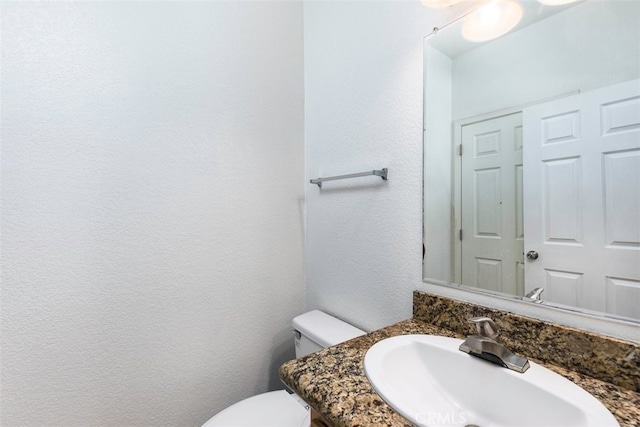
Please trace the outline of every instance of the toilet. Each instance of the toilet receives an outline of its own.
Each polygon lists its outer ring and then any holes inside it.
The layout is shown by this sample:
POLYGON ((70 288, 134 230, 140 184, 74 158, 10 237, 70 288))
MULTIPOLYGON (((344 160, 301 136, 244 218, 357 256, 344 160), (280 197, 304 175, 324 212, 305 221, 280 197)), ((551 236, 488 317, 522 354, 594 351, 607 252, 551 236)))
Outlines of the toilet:
MULTIPOLYGON (((234 404, 218 413, 206 422, 202 427, 304 427, 310 425, 310 413, 308 405, 299 397, 284 390, 278 390, 250 397, 234 404)), ((309 354, 367 333, 319 310, 314 310, 294 318, 292 322, 295 343, 296 359, 309 354)))

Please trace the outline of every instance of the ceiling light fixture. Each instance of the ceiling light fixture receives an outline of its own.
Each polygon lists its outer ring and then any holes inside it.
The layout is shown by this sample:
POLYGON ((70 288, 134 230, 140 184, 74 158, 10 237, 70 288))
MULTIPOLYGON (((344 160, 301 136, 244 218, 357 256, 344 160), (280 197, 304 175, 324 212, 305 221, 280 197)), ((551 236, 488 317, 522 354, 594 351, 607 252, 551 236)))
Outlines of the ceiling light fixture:
POLYGON ((468 15, 464 18, 462 26, 462 34, 465 39, 474 42, 481 42, 490 40, 499 37, 513 29, 521 19, 523 15, 523 9, 520 4, 512 0, 497 0, 491 2, 468 15))

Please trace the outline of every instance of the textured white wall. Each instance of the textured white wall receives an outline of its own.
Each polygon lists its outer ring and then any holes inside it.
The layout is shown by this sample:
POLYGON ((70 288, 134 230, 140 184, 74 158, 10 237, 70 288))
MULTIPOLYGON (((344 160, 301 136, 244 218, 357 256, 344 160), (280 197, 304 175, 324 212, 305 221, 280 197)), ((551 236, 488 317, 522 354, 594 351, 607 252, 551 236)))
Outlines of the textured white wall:
POLYGON ((302 4, 294 2, 2 2, 2 314, 1 424, 67 426, 198 425, 232 402, 279 385, 276 370, 282 360, 294 357, 289 321, 304 309, 303 262, 303 77, 302 4))
POLYGON ((449 11, 429 11, 417 1, 372 1, 368 2, 312 2, 305 5, 305 134, 307 178, 389 166, 389 182, 382 184, 371 178, 327 184, 323 190, 307 184, 306 191, 307 207, 305 245, 307 300, 309 308, 319 308, 349 320, 363 329, 374 329, 411 316, 411 291, 417 289, 591 330, 601 331, 611 335, 640 340, 640 328, 531 304, 499 299, 422 282, 421 267, 422 211, 422 39, 433 27, 446 22, 449 11))
POLYGON ((318 308, 334 314, 366 329, 380 327, 411 316, 411 292, 421 281, 422 227, 422 38, 435 23, 435 19, 428 20, 429 11, 418 2, 310 2, 305 4, 305 135, 307 178, 356 172, 389 167, 389 179, 386 183, 375 177, 327 183, 322 189, 306 184, 307 205, 305 247, 307 298, 309 308, 318 308))

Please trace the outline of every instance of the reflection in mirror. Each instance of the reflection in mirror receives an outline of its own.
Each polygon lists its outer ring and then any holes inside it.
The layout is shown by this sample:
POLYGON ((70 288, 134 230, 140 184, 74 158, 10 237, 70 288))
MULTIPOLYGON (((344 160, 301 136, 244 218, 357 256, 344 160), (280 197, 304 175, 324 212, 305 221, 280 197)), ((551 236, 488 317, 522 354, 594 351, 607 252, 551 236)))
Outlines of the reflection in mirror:
POLYGON ((423 268, 424 281, 520 298, 545 304, 634 321, 640 321, 640 30, 640 1, 587 1, 561 6, 546 6, 531 0, 519 0, 525 13, 519 25, 502 37, 483 43, 472 43, 459 36, 463 18, 424 39, 424 235, 426 250, 423 268))

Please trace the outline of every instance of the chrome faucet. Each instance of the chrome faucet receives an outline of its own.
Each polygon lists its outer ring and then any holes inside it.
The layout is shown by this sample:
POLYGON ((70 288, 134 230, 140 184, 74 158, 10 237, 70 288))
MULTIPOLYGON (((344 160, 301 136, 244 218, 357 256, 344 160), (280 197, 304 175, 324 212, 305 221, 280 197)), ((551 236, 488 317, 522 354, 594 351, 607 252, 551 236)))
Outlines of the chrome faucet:
POLYGON ((544 289, 541 287, 537 287, 525 295, 525 298, 527 298, 532 301, 540 303, 542 302, 541 297, 542 292, 543 293, 544 289))
POLYGON ((474 317, 467 320, 471 323, 474 323, 477 328, 477 335, 468 336, 466 340, 460 345, 459 350, 472 355, 521 373, 524 373, 530 366, 527 359, 516 355, 497 341, 499 330, 497 326, 493 320, 487 317, 474 317))

